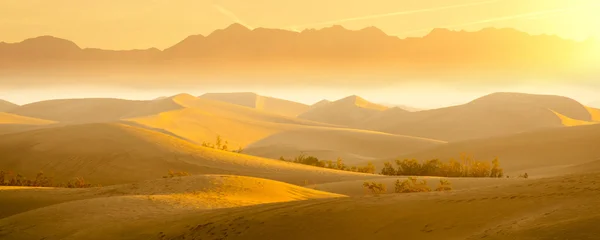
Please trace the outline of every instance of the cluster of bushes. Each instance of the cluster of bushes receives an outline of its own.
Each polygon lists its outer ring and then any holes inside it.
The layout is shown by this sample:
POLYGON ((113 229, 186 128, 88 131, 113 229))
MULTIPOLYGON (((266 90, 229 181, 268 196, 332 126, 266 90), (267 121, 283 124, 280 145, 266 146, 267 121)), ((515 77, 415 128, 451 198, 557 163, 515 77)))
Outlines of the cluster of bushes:
POLYGON ((40 187, 50 187, 73 188, 87 188, 101 186, 99 185, 93 185, 85 181, 85 179, 81 177, 77 177, 65 183, 54 183, 52 178, 45 175, 40 171, 34 179, 28 179, 24 176, 20 174, 15 174, 9 171, 0 171, 0 186, 17 186, 40 187))
POLYGON ((384 167, 381 172, 382 175, 387 175, 394 176, 398 175, 411 176, 430 176, 453 177, 487 177, 498 178, 503 177, 504 173, 502 168, 500 168, 499 160, 495 159, 489 162, 475 160, 468 156, 462 155, 460 162, 453 159, 447 162, 443 162, 437 159, 429 160, 420 162, 414 159, 396 160, 396 168, 389 162, 384 163, 384 167))
POLYGON ((187 172, 183 171, 178 171, 178 172, 171 170, 170 169, 168 173, 165 177, 164 175, 163 178, 170 178, 179 177, 190 176, 192 175, 187 172))
MULTIPOLYGON (((410 177, 402 182, 399 178, 395 183, 394 193, 403 193, 426 192, 431 192, 432 190, 428 185, 425 179, 418 181, 418 179, 414 177, 410 177)), ((386 192, 386 188, 385 184, 381 183, 371 182, 364 182, 363 187, 370 192, 375 195, 381 194, 386 192)), ((446 179, 440 179, 440 182, 434 191, 451 191, 452 187, 451 183, 446 179)))
POLYGON ((335 161, 329 160, 320 160, 316 157, 312 156, 307 156, 302 154, 291 160, 286 160, 282 155, 279 160, 297 163, 319 167, 326 168, 348 171, 366 173, 375 174, 376 169, 374 165, 370 162, 365 166, 349 166, 345 164, 341 158, 339 158, 335 161))
MULTIPOLYGON (((226 139, 223 143, 223 140, 219 134, 216 138, 215 143, 206 142, 202 142, 201 146, 225 151, 229 151, 228 141, 226 139)), ((236 150, 232 150, 231 152, 241 153, 244 150, 240 147, 236 150)))

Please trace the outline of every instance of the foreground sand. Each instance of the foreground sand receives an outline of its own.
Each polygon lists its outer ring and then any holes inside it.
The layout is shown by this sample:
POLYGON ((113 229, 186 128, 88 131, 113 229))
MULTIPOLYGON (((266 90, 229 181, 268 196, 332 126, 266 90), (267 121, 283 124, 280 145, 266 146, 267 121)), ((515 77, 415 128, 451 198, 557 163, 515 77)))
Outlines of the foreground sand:
POLYGON ((207 175, 153 180, 131 184, 89 189, 66 189, 6 187, 0 188, 0 202, 1 206, 0 239, 119 239, 126 236, 131 223, 144 222, 160 223, 166 219, 174 219, 181 215, 202 215, 206 210, 254 205, 267 203, 293 201, 311 199, 345 197, 342 195, 332 194, 265 179, 236 176, 214 175, 207 175))
POLYGON ((153 225, 145 225, 141 228, 132 229, 129 239, 144 239, 160 232, 166 236, 162 239, 399 239, 494 239, 595 239, 600 232, 597 223, 600 219, 600 211, 597 207, 600 202, 600 173, 593 174, 566 176, 547 179, 529 180, 520 183, 448 193, 396 194, 377 197, 347 198, 316 200, 217 210, 201 215, 188 216, 153 225))
POLYGON ((235 176, 223 176, 215 175, 153 180, 139 183, 91 189, 59 189, 1 188, 0 195, 2 206, 18 203, 21 207, 17 210, 3 211, 0 221, 0 239, 396 239, 400 236, 405 239, 594 239, 600 232, 596 225, 600 218, 600 210, 596 207, 600 202, 600 172, 539 179, 521 179, 488 186, 470 186, 450 192, 372 195, 359 197, 346 197, 268 180, 235 176))

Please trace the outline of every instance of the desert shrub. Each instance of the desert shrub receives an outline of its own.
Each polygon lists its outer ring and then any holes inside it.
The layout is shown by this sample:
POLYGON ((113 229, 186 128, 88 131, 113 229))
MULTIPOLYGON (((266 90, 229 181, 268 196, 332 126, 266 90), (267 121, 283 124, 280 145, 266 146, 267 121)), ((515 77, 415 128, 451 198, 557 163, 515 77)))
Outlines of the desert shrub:
POLYGON ((449 180, 445 179, 440 179, 440 183, 439 184, 435 190, 436 191, 450 191, 452 190, 452 186, 449 180))
POLYGON ((392 164, 393 163, 387 162, 386 163, 385 161, 384 166, 381 171, 381 174, 384 175, 395 175, 397 174, 395 169, 392 164))
POLYGON ((375 172, 375 166, 371 163, 373 162, 368 162, 367 166, 362 167, 358 167, 357 170, 359 172, 363 173, 367 173, 374 174, 375 172))
POLYGON ((83 188, 94 187, 94 185, 88 183, 81 177, 77 177, 65 183, 54 183, 52 177, 49 177, 41 171, 37 173, 34 179, 28 179, 24 176, 20 174, 15 174, 10 171, 0 171, 0 186, 16 186, 39 187, 56 187, 79 188, 83 188))
POLYGON ((492 161, 492 166, 490 174, 490 177, 497 178, 502 178, 503 176, 503 169, 499 167, 499 162, 497 158, 492 161))
POLYGON ((426 180, 417 181, 417 178, 413 177, 409 177, 409 178, 403 181, 397 180, 395 184, 395 193, 403 193, 422 192, 430 192, 431 190, 427 184, 426 180))
POLYGON ((82 177, 77 177, 67 182, 66 187, 69 188, 88 188, 92 187, 92 184, 86 182, 84 178, 82 177))
POLYGON ((401 161, 396 159, 396 163, 398 166, 397 174, 400 175, 420 175, 421 173, 421 165, 417 160, 413 159, 406 159, 401 161))
POLYGON ((368 190, 375 195, 381 194, 387 192, 386 187, 385 185, 381 183, 371 182, 365 182, 364 181, 363 186, 366 190, 368 190))
POLYGON ((427 176, 458 177, 493 177, 498 178, 503 177, 504 174, 497 158, 491 161, 491 166, 489 162, 475 160, 471 157, 463 154, 459 161, 451 159, 447 162, 443 162, 438 159, 434 159, 421 162, 413 159, 396 160, 397 170, 388 162, 384 163, 384 167, 380 173, 384 175, 427 176))
MULTIPOLYGON (((326 168, 348 171, 366 173, 374 174, 376 170, 375 165, 370 162, 365 166, 349 166, 344 163, 342 158, 338 158, 336 161, 326 160, 320 160, 316 157, 312 156, 308 156, 302 153, 300 155, 294 158, 291 162, 319 167, 326 168)), ((278 160, 287 161, 282 155, 278 160)))
POLYGON ((176 171, 169 170, 168 174, 165 176, 162 177, 165 178, 169 178, 178 177, 189 176, 192 174, 188 174, 190 173, 184 171, 180 171, 176 172, 176 171))

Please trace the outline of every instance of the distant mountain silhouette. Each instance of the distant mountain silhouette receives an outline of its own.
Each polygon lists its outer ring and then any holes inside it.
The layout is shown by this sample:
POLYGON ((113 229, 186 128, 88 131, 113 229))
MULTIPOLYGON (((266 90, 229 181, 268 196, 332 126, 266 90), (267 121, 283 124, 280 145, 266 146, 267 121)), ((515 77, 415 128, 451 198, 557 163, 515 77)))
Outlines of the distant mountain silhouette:
POLYGON ((199 35, 190 36, 173 46, 162 51, 157 49, 118 51, 95 49, 82 49, 70 41, 48 36, 27 39, 19 43, 0 43, 0 70, 7 69, 18 73, 31 70, 32 66, 60 71, 76 70, 82 72, 89 70, 99 71, 103 73, 113 71, 164 71, 170 74, 181 72, 205 73, 210 71, 238 73, 276 72, 295 71, 299 72, 328 70, 341 72, 356 71, 407 72, 421 75, 442 74, 442 70, 453 71, 493 73, 493 70, 546 74, 568 70, 597 72, 593 61, 600 59, 590 59, 589 49, 597 45, 597 41, 578 42, 547 35, 532 35, 512 29, 486 28, 476 32, 456 31, 445 29, 435 29, 423 37, 402 39, 386 34, 374 26, 360 30, 349 30, 337 25, 320 29, 309 29, 299 32, 276 29, 258 28, 251 30, 239 24, 234 24, 224 29, 216 30, 207 36, 199 35), (439 71, 423 71, 433 69, 439 71))

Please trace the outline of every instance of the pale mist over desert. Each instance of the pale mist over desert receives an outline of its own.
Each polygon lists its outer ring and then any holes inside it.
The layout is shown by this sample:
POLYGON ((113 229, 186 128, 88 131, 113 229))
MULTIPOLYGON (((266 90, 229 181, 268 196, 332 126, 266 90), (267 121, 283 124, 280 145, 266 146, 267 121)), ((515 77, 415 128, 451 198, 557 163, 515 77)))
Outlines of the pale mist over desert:
POLYGON ((0 240, 172 239, 329 239, 352 240, 373 239, 450 240, 495 239, 499 240, 600 239, 600 14, 600 3, 595 0, 401 0, 355 1, 331 0, 279 1, 203 0, 153 1, 0 0, 0 240))

